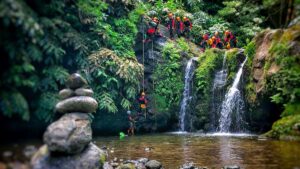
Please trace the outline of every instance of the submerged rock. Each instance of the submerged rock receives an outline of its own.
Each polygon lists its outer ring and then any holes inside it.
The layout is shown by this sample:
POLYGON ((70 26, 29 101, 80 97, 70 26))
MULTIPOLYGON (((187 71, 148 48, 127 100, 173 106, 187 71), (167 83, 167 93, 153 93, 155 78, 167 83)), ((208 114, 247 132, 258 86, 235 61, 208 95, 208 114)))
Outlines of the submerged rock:
POLYGON ((48 146, 49 150, 52 152, 58 152, 62 153, 71 154, 79 153, 91 142, 92 138, 92 132, 88 114, 78 113, 71 113, 63 116, 57 121, 53 123, 49 126, 44 134, 44 141, 48 146))
POLYGON ((69 89, 64 89, 60 91, 59 94, 61 100, 63 100, 71 97, 75 95, 73 94, 75 94, 73 90, 69 89))
POLYGON ((162 164, 159 162, 155 160, 151 160, 147 162, 145 166, 146 168, 147 169, 162 169, 162 164))
POLYGON ((77 112, 90 113, 95 112, 98 106, 98 104, 96 100, 94 98, 86 96, 75 96, 77 97, 72 97, 61 101, 57 104, 55 108, 57 112, 64 113, 77 112))
POLYGON ((94 93, 93 90, 89 89, 79 88, 75 90, 75 94, 78 96, 93 96, 94 93))
POLYGON ((101 150, 95 145, 91 143, 90 143, 85 150, 81 153, 73 155, 65 156, 55 156, 51 154, 49 150, 47 145, 42 146, 32 159, 31 162, 32 169, 98 169, 102 168, 104 163, 105 157, 105 153, 101 150))
POLYGON ((236 165, 231 165, 233 166, 225 166, 221 169, 240 169, 240 167, 236 165))
POLYGON ((75 89, 80 88, 86 85, 87 85, 87 81, 79 74, 77 73, 75 73, 71 75, 70 76, 67 80, 66 82, 66 86, 71 89, 75 89))

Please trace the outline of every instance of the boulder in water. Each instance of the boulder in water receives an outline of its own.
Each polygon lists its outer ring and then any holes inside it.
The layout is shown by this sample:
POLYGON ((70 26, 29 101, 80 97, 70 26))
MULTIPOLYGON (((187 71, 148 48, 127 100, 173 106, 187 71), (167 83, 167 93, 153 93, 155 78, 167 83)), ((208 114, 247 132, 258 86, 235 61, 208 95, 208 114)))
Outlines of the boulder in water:
POLYGON ((77 97, 72 97, 61 101, 57 104, 55 108, 57 112, 63 113, 78 112, 88 113, 95 112, 98 106, 98 104, 96 100, 94 98, 86 96, 75 96, 77 97))
POLYGON ((69 113, 71 114, 66 114, 57 121, 53 123, 49 126, 44 134, 44 141, 48 146, 49 151, 54 152, 69 154, 72 154, 79 153, 91 142, 92 138, 92 132, 88 114, 78 113, 69 113))
POLYGON ((105 153, 92 143, 90 143, 84 150, 84 151, 78 154, 66 156, 55 156, 51 154, 49 150, 47 145, 42 146, 39 150, 33 157, 31 161, 31 163, 32 169, 98 169, 102 168, 105 160, 105 153))
POLYGON ((81 88, 79 88, 75 90, 75 94, 78 96, 88 96, 92 97, 94 93, 93 90, 89 89, 81 88))
POLYGON ((61 100, 63 100, 71 97, 75 95, 73 94, 75 94, 73 90, 69 89, 64 89, 60 91, 59 94, 61 100))
POLYGON ((146 168, 147 169, 162 169, 162 164, 159 162, 155 160, 151 160, 147 162, 145 166, 146 168))
POLYGON ((75 74, 70 75, 66 82, 66 86, 71 89, 75 89, 80 88, 86 85, 87 85, 87 81, 79 74, 77 73, 73 73, 75 74))
POLYGON ((123 164, 116 168, 119 169, 135 169, 135 165, 133 164, 127 163, 129 164, 123 164))

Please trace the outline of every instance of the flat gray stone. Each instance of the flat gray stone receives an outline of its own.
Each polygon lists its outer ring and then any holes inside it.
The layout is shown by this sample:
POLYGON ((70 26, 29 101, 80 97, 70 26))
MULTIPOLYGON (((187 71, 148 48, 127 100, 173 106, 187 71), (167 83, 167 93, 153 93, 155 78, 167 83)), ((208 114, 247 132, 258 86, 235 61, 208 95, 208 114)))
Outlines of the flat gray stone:
POLYGON ((71 97, 75 95, 75 94, 74 90, 70 89, 61 89, 63 90, 59 91, 59 96, 61 100, 63 100, 71 97))
POLYGON ((95 112, 98 106, 98 104, 96 100, 94 98, 86 96, 75 96, 77 97, 72 97, 61 101, 56 104, 55 110, 60 113, 80 112, 86 113, 90 113, 95 112))
POLYGON ((78 96, 88 96, 92 97, 94 93, 93 90, 89 89, 81 88, 79 88, 75 90, 75 94, 78 96))
POLYGON ((162 169, 162 164, 159 162, 155 160, 151 160, 147 162, 145 166, 146 168, 147 169, 162 169))

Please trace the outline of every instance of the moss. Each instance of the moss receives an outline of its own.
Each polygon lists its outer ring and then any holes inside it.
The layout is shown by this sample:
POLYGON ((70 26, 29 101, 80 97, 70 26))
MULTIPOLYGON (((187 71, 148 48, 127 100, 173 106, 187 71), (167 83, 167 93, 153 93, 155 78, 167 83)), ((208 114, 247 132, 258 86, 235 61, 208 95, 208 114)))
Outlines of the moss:
POLYGON ((300 123, 300 114, 296 115, 293 115, 285 117, 275 122, 272 127, 272 130, 266 133, 265 135, 269 137, 276 138, 281 138, 287 136, 300 136, 299 129, 298 131, 294 129, 294 125, 297 123, 300 123))
POLYGON ((106 160, 106 157, 104 153, 102 153, 100 157, 100 164, 103 166, 106 160))

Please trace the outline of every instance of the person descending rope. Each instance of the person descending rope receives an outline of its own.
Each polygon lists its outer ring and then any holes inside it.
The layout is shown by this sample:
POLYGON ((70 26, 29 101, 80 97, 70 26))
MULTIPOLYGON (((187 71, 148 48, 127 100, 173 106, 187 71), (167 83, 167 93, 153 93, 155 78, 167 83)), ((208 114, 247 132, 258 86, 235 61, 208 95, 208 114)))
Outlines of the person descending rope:
POLYGON ((182 36, 184 28, 183 22, 182 22, 180 17, 176 17, 176 29, 177 37, 180 38, 182 36))
POLYGON ((159 36, 160 35, 158 27, 159 25, 159 21, 157 17, 153 17, 150 21, 149 24, 149 28, 147 30, 147 38, 143 41, 146 43, 152 40, 154 40, 155 36, 159 36))
POLYGON ((192 24, 188 17, 183 17, 184 30, 183 33, 186 38, 189 39, 191 28, 192 30, 192 24))
POLYGON ((147 111, 146 111, 148 100, 146 99, 145 92, 142 92, 140 98, 138 100, 140 105, 140 109, 139 113, 144 115, 146 119, 147 114, 147 111))
POLYGON ((201 40, 200 45, 201 49, 199 49, 203 52, 205 52, 206 49, 209 44, 209 34, 204 34, 202 37, 202 42, 201 40))
POLYGON ((128 135, 129 136, 134 135, 135 125, 135 120, 130 111, 127 111, 129 123, 129 127, 127 131, 128 135))
POLYGON ((226 48, 229 49, 232 47, 235 48, 237 45, 237 40, 235 36, 234 37, 233 33, 228 30, 226 30, 224 34, 225 37, 224 40, 226 44, 226 48))
POLYGON ((172 13, 169 13, 168 16, 169 20, 167 24, 168 30, 169 28, 170 37, 173 41, 174 37, 175 25, 175 20, 172 13))

